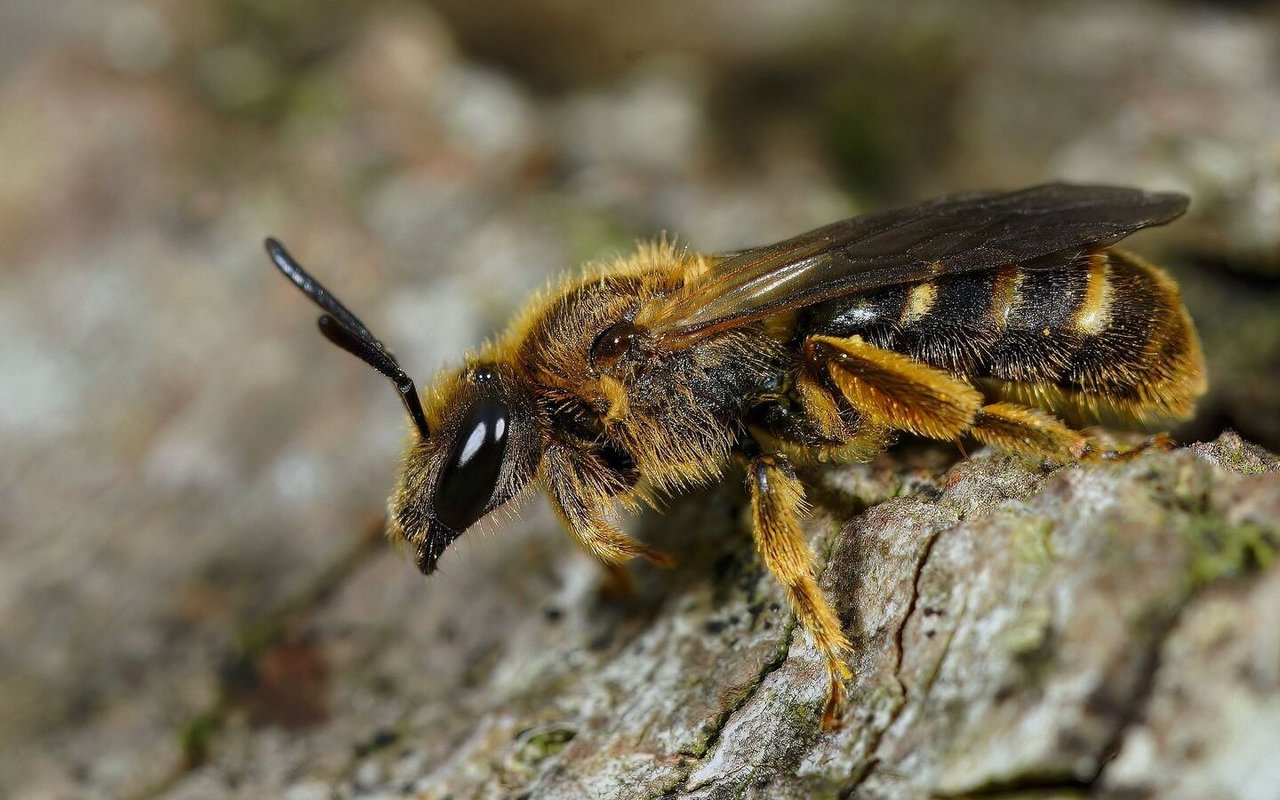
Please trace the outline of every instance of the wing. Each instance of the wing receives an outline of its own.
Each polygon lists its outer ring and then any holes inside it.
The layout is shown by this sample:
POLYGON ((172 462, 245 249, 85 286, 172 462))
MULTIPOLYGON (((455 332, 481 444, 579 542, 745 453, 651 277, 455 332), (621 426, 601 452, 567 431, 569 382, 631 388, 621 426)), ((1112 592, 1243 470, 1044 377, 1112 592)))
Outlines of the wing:
POLYGON ((881 287, 930 279, 937 276, 1045 261, 1056 265, 1089 249, 1108 246, 1142 228, 1166 223, 1184 213, 1189 199, 1177 193, 1151 193, 1129 188, 1052 183, 1012 192, 982 192, 945 196, 912 207, 872 213, 838 222, 773 245, 730 254, 665 300, 643 310, 637 322, 649 328, 666 349, 679 349, 697 340, 774 314, 881 287))

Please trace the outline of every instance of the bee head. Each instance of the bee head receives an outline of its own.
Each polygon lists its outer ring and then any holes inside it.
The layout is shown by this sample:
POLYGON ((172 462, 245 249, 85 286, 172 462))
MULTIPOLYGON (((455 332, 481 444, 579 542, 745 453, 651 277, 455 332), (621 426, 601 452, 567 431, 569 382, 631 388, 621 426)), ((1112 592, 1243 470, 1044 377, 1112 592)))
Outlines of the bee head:
POLYGON ((399 479, 388 504, 392 529, 416 548, 416 562, 421 572, 432 573, 446 547, 482 518, 517 496, 532 480, 542 450, 531 401, 507 366, 480 362, 445 380, 442 390, 432 393, 433 401, 428 413, 433 424, 430 438, 414 437, 406 448, 399 479))
POLYGON ((473 364, 451 379, 434 396, 430 425, 414 384, 392 355, 365 325, 299 264, 277 240, 266 239, 266 249, 274 265, 325 312, 317 321, 321 332, 332 343, 353 354, 391 380, 416 429, 407 447, 399 480, 389 502, 391 529, 416 547, 416 564, 425 573, 433 572, 446 546, 483 517, 515 496, 532 479, 541 452, 531 402, 506 366, 495 364, 473 364))

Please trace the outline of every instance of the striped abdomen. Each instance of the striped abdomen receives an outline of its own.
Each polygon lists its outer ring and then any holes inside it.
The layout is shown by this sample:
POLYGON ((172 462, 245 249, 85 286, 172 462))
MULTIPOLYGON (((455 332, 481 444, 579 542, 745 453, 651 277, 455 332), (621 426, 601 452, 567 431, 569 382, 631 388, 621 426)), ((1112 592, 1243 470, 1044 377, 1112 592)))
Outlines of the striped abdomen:
POLYGON ((1054 411, 1074 421, 1184 417, 1190 414, 1194 399, 1205 390, 1199 342, 1175 283, 1160 270, 1127 252, 1111 249, 1050 267, 1019 267, 942 277, 923 283, 887 288, 855 298, 843 298, 812 309, 800 322, 803 335, 861 336, 868 343, 900 353, 973 380, 990 398, 1013 400, 1054 411))

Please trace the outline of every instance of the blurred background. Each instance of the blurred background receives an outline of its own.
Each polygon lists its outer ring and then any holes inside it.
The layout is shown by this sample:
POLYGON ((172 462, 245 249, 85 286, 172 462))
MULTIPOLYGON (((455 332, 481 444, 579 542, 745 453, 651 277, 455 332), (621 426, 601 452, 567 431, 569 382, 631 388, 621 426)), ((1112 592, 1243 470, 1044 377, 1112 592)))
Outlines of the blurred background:
MULTIPOLYGON (((1274 450, 1280 446, 1280 6, 1261 2, 920 2, 666 0, 626 6, 577 0, 370 0, 133 0, 0 3, 0 644, 0 794, 18 798, 216 796, 230 776, 280 788, 311 774, 338 774, 414 699, 426 704, 456 676, 481 668, 528 611, 486 601, 482 586, 569 556, 571 548, 540 505, 504 535, 459 546, 430 585, 378 540, 381 509, 405 427, 400 406, 383 380, 315 335, 315 310, 268 266, 260 241, 276 234, 374 328, 420 382, 495 329, 548 277, 665 231, 705 251, 766 243, 854 213, 968 188, 1011 188, 1057 178, 1180 190, 1194 198, 1188 217, 1131 242, 1178 275, 1203 336, 1213 389, 1181 438, 1211 438, 1227 426, 1274 450), (459 596, 482 623, 456 631, 459 596), (299 621, 301 611, 323 601, 324 620, 299 621), (213 750, 222 766, 216 782, 205 766, 213 750)), ((555 593, 562 577, 548 565, 541 588, 555 593)))

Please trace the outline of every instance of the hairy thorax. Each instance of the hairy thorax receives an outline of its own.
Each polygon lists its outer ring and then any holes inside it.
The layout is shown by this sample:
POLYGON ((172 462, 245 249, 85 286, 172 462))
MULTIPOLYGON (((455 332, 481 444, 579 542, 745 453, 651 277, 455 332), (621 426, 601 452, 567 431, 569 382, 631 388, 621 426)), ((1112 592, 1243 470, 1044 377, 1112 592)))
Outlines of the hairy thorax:
POLYGON ((617 469, 632 465, 651 487, 665 494, 716 477, 739 435, 744 412, 776 382, 785 360, 780 346, 759 326, 740 329, 676 352, 664 352, 643 329, 633 329, 630 322, 644 303, 680 288, 687 273, 700 267, 699 258, 657 246, 561 290, 550 303, 536 301, 505 340, 521 344, 505 353, 536 399, 550 446, 562 445, 579 450, 593 447, 617 469), (610 351, 605 340, 613 335, 616 349, 610 351))

